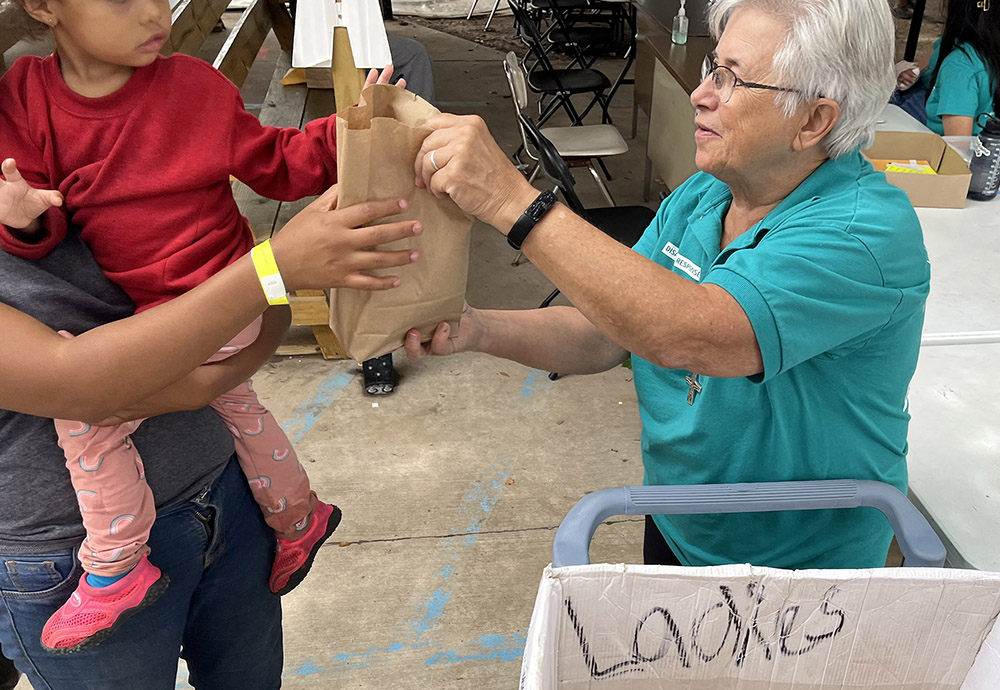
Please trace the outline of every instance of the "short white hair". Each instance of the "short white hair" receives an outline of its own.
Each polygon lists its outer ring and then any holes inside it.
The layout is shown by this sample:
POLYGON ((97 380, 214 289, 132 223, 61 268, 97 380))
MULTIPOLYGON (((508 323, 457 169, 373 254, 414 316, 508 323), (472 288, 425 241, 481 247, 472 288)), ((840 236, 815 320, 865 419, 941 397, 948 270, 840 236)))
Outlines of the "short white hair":
POLYGON ((895 88, 894 54, 895 34, 889 6, 886 0, 713 0, 709 10, 709 24, 713 37, 718 40, 731 16, 739 8, 754 8, 772 16, 787 26, 787 34, 775 52, 772 68, 777 84, 795 90, 779 93, 776 100, 786 116, 790 116, 804 103, 820 97, 830 98, 841 106, 840 118, 825 139, 827 154, 834 159, 859 147, 866 148, 874 141, 875 123, 895 88))

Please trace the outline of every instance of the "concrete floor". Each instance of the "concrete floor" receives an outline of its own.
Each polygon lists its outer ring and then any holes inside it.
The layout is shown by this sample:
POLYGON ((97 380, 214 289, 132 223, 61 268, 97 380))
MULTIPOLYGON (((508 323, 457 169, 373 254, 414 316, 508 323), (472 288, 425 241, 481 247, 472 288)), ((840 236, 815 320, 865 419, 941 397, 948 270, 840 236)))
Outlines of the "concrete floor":
MULTIPOLYGON (((561 519, 579 498, 593 489, 642 482, 638 414, 630 370, 620 367, 601 375, 549 380, 544 372, 477 354, 417 363, 397 355, 396 363, 403 380, 394 394, 376 398, 364 395, 355 362, 331 362, 315 357, 271 359, 255 378, 257 391, 293 439, 319 496, 343 507, 345 518, 332 541, 323 548, 308 579, 284 600, 286 659, 284 688, 475 688, 512 690, 518 684, 521 654, 542 568, 551 560, 552 537, 561 519)), ((481 114, 508 153, 519 143, 499 52, 419 26, 391 21, 390 30, 423 41, 434 59, 439 106, 448 112, 481 114)), ((474 227, 467 300, 480 308, 534 308, 552 287, 530 264, 510 266, 515 254, 498 232, 479 224, 474 227)), ((625 517, 598 531, 593 552, 594 561, 637 562, 641 559, 641 520, 625 517)), ((640 116, 640 133, 629 154, 606 161, 614 179, 608 184, 619 204, 640 203, 646 118, 640 116)), ((277 47, 270 39, 243 92, 250 108, 261 102, 277 47)), ((615 99, 613 118, 626 133, 631 119, 631 86, 624 86, 615 99)), ((577 187, 586 204, 603 205, 592 179, 580 174, 577 187)), ((23 44, 7 52, 7 60, 24 52, 45 53, 46 46, 23 44)), ((606 74, 616 75, 620 63, 607 63, 606 74)), ((177 688, 188 687, 182 667, 177 688)))

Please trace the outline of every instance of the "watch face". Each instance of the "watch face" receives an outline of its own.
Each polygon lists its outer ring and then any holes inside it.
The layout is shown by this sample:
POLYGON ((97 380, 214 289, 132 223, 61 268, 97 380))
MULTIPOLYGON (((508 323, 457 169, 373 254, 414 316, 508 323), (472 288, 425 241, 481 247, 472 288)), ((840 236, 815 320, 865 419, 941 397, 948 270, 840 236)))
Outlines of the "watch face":
POLYGON ((550 191, 546 191, 541 194, 532 205, 532 217, 538 222, 556 200, 555 194, 550 191))
POLYGON ((546 190, 539 195, 529 206, 508 233, 507 240, 511 247, 519 250, 521 244, 534 226, 545 214, 557 200, 555 195, 552 191, 546 190))

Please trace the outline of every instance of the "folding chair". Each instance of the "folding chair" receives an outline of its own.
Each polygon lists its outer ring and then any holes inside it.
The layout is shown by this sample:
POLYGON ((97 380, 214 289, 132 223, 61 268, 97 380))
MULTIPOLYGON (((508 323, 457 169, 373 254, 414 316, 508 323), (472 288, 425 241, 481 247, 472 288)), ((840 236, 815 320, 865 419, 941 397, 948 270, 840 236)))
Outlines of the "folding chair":
MULTIPOLYGON (((543 36, 549 43, 574 57, 568 67, 578 66, 582 68, 590 68, 599 56, 606 54, 619 43, 619 35, 612 23, 603 16, 586 13, 581 15, 579 6, 565 5, 566 0, 540 0, 549 11, 553 23, 543 36)), ((583 8, 590 8, 589 4, 583 8)))
MULTIPOLYGON (((629 0, 596 0, 597 5, 611 8, 612 15, 621 22, 621 30, 627 49, 623 56, 624 64, 607 95, 609 103, 622 84, 635 84, 635 79, 626 77, 635 60, 636 54, 637 18, 635 5, 629 0)), ((637 131, 637 124, 638 106, 634 104, 633 109, 631 138, 635 139, 637 131)))
POLYGON ((596 69, 570 68, 556 69, 548 57, 539 28, 535 21, 516 0, 507 0, 521 31, 521 39, 528 48, 528 53, 522 62, 522 66, 531 56, 535 61, 534 65, 528 70, 527 82, 529 89, 543 96, 539 103, 539 125, 544 124, 560 107, 565 111, 574 125, 583 125, 583 120, 596 104, 602 108, 602 123, 611 124, 605 92, 612 86, 608 77, 596 69), (571 100, 572 95, 592 93, 592 99, 582 113, 578 112, 571 100), (545 97, 552 99, 544 106, 545 97))
MULTIPOLYGON (((494 0, 494 2, 483 31, 487 31, 491 22, 497 11, 499 6, 500 0, 494 0)), ((474 0, 470 9, 466 20, 471 20, 479 0, 474 0)))
MULTIPOLYGON (((615 201, 595 166, 595 162, 602 167, 605 177, 612 179, 601 161, 603 157, 627 153, 628 146, 615 126, 602 124, 564 127, 549 127, 541 130, 542 135, 552 142, 558 154, 571 167, 587 167, 610 205, 615 206, 615 201)), ((524 74, 515 54, 508 51, 503 66, 511 93, 516 116, 523 114, 528 106, 528 93, 524 74)), ((534 167, 529 176, 529 181, 533 181, 539 170, 538 159, 532 156, 532 148, 529 144, 526 132, 518 120, 523 149, 534 162, 534 167)), ((514 155, 516 162, 521 163, 518 159, 521 148, 514 155)))

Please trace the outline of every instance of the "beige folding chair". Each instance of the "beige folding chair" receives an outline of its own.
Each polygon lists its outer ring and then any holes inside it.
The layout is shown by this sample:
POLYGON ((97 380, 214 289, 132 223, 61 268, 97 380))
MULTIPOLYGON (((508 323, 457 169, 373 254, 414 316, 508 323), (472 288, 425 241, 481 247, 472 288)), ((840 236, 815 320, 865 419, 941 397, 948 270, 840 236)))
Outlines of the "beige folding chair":
MULTIPOLYGON (((542 134, 554 145, 558 153, 570 167, 587 167, 609 204, 616 205, 596 165, 603 167, 602 158, 627 153, 629 147, 615 125, 602 124, 560 127, 548 127, 541 130, 542 134)), ((508 52, 503 64, 515 109, 515 115, 523 115, 528 105, 528 92, 524 73, 514 52, 508 52)), ((534 162, 534 168, 529 178, 533 181, 538 172, 538 162, 527 139, 526 133, 518 118, 524 150, 534 162)))

